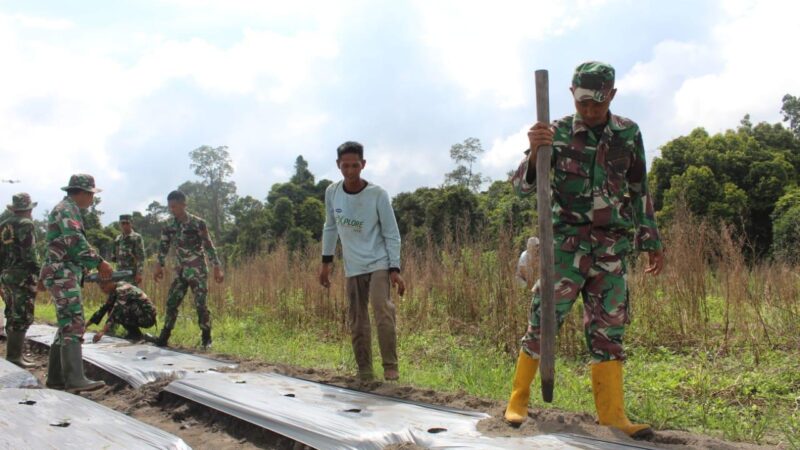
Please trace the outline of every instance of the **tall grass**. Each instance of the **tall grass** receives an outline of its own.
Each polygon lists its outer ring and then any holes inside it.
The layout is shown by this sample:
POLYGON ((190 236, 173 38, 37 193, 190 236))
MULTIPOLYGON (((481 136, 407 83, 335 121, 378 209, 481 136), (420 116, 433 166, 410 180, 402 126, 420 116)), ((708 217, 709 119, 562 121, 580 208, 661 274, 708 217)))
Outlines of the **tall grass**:
MULTIPOLYGON (((672 226, 663 230, 667 262, 664 272, 658 278, 643 273, 647 261, 644 255, 630 261, 628 278, 631 295, 632 322, 625 340, 637 348, 654 349, 667 348, 675 351, 752 352, 757 359, 762 350, 772 347, 800 348, 800 277, 797 267, 774 261, 747 263, 743 242, 729 228, 712 226, 686 213, 677 213, 672 226)), ((436 330, 459 336, 477 336, 514 355, 527 323, 531 293, 515 284, 514 273, 519 250, 513 246, 510 238, 488 236, 484 239, 448 238, 443 244, 403 249, 403 276, 408 284, 405 298, 396 298, 399 328, 402 333, 436 330)), ((337 262, 330 289, 324 289, 317 282, 320 254, 318 245, 313 245, 302 252, 290 252, 284 245, 227 269, 225 282, 220 285, 210 280, 209 302, 214 316, 241 318, 269 317, 288 327, 311 330, 321 338, 340 338, 347 333, 344 279, 341 263, 337 262)), ((585 355, 581 306, 579 300, 559 334, 559 354, 576 357, 585 355)), ((156 284, 148 275, 142 287, 164 312, 170 278, 156 284)), ((193 300, 187 295, 181 314, 194 318, 193 300)), ((100 292, 91 286, 87 291, 89 299, 100 301, 100 292)))

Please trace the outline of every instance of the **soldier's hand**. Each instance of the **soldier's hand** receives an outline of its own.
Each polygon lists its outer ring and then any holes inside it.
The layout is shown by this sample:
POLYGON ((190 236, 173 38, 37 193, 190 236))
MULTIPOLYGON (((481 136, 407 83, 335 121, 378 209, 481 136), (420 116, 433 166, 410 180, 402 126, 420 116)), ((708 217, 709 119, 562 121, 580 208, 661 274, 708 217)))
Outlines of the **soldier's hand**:
POLYGON ((101 280, 111 280, 113 273, 113 269, 109 263, 103 260, 99 265, 97 269, 101 280))
POLYGON ((221 267, 219 266, 215 266, 214 269, 214 277, 216 282, 221 284, 224 280, 224 274, 221 267))
POLYGON ((322 286, 326 288, 330 288, 330 279, 331 263, 322 263, 319 274, 319 281, 322 286))
POLYGON ((163 266, 159 265, 157 265, 154 273, 154 280, 155 282, 159 282, 164 277, 163 270, 163 266))
POLYGON ((405 290, 405 285, 404 281, 399 272, 394 271, 390 272, 391 285, 397 288, 398 294, 401 298, 404 294, 405 290))
POLYGON ((138 287, 142 285, 143 277, 140 273, 137 273, 134 278, 134 281, 138 287))
POLYGON ((529 161, 533 161, 535 163, 539 147, 552 145, 553 141, 554 133, 550 125, 543 122, 538 122, 529 129, 528 134, 530 152, 529 155, 529 161))
POLYGON ((648 252, 648 257, 649 263, 647 268, 645 269, 645 273, 649 273, 653 275, 658 275, 662 272, 664 265, 664 253, 661 249, 656 251, 648 252))
POLYGON ((92 339, 92 342, 95 343, 99 342, 102 338, 104 334, 101 330, 100 332, 95 333, 95 334, 92 339))
POLYGON ((45 292, 46 290, 45 286, 44 285, 43 280, 40 279, 37 284, 37 291, 40 292, 45 292))

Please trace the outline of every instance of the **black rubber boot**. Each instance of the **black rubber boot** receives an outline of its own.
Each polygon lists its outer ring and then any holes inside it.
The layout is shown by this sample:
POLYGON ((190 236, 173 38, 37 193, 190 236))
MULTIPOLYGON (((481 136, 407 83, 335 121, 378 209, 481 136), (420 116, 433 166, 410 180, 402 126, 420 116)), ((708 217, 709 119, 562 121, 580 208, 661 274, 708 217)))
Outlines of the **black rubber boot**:
POLYGON ((61 360, 61 346, 55 343, 51 345, 49 355, 48 372, 46 382, 46 386, 51 389, 57 389, 62 390, 65 388, 62 371, 61 360))
POLYGON ((26 369, 34 367, 34 363, 25 359, 23 353, 24 342, 26 331, 19 331, 7 330, 7 354, 6 359, 20 367, 26 369))
POLYGON ((138 327, 132 326, 125 326, 126 332, 125 339, 136 341, 140 341, 143 339, 143 335, 138 327))
POLYGON ((160 334, 160 335, 154 344, 160 347, 167 347, 168 345, 168 341, 170 337, 171 333, 171 329, 165 328, 163 328, 160 334))
POLYGON ((69 342, 61 345, 61 362, 65 383, 65 391, 73 393, 78 393, 84 391, 91 391, 99 389, 105 386, 105 382, 87 379, 84 374, 82 355, 82 344, 78 342, 69 342))
POLYGON ((202 348, 206 350, 211 348, 212 344, 211 330, 203 330, 202 333, 201 338, 201 342, 202 348))

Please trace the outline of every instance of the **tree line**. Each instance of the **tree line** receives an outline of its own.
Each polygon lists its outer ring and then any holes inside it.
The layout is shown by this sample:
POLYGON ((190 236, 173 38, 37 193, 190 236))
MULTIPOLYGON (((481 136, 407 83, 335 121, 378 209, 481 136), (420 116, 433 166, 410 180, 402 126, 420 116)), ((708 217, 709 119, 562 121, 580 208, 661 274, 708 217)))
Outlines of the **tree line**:
MULTIPOLYGON (((649 184, 660 224, 668 226, 677 207, 686 207, 695 215, 717 224, 729 225, 743 236, 756 257, 796 258, 796 247, 800 242, 800 98, 786 94, 782 100, 783 123, 752 123, 746 115, 736 128, 711 135, 703 127, 663 144, 650 169, 649 184)), ((283 241, 291 250, 300 250, 319 239, 324 221, 324 193, 331 180, 317 180, 302 155, 297 156, 292 177, 285 182, 272 184, 265 197, 239 196, 232 178, 234 171, 227 147, 203 146, 189 152, 189 163, 198 179, 183 182, 178 188, 189 196, 189 210, 206 219, 218 246, 227 261, 234 262, 271 249, 283 241)), ((519 198, 506 180, 492 181, 473 170, 473 164, 483 151, 480 139, 471 137, 452 146, 449 153, 455 167, 445 174, 441 185, 396 194, 393 203, 401 233, 407 244, 421 247, 441 244, 447 240, 469 239, 482 242, 488 247, 496 246, 498 239, 511 239, 516 246, 522 248, 535 223, 535 197, 519 198)), ((156 252, 161 228, 168 216, 167 206, 155 200, 142 212, 133 212, 133 227, 144 236, 148 254, 156 252)), ((95 205, 84 213, 89 241, 107 255, 118 231, 116 222, 104 227, 100 223, 101 199, 97 198, 95 205)))

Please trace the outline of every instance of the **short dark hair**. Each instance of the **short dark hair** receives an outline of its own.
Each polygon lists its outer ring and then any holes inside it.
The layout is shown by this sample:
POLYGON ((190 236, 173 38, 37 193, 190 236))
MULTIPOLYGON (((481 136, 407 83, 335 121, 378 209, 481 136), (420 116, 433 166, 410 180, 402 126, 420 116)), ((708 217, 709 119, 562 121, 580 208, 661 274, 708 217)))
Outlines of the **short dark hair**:
POLYGON ((337 149, 337 159, 341 157, 344 154, 348 153, 352 153, 357 154, 359 158, 363 160, 363 156, 364 150, 363 145, 358 142, 354 141, 347 141, 339 146, 337 149))
POLYGON ((179 190, 175 190, 171 192, 170 192, 167 197, 167 201, 176 201, 180 202, 185 203, 186 199, 186 195, 182 192, 179 190))

